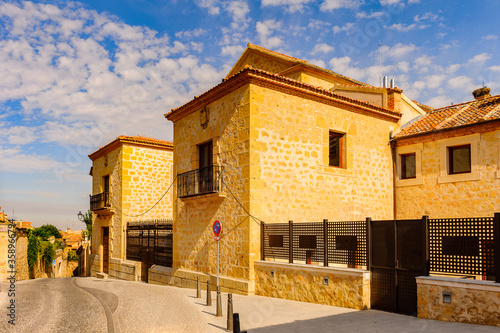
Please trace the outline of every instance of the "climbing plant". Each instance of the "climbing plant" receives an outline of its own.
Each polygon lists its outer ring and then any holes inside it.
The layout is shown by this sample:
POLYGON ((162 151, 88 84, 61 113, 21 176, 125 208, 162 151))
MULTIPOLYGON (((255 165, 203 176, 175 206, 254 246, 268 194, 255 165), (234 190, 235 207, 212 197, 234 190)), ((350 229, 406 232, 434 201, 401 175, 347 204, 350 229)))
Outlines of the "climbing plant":
POLYGON ((32 268, 38 259, 38 257, 42 250, 42 246, 40 240, 34 233, 30 232, 29 231, 28 238, 28 245, 27 250, 28 264, 29 268, 32 268))

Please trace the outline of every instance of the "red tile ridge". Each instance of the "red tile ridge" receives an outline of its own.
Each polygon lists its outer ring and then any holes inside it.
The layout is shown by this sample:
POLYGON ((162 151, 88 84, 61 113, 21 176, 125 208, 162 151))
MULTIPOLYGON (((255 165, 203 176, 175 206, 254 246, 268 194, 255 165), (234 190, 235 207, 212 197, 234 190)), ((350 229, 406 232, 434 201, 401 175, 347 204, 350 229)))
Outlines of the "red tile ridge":
POLYGON ((253 72, 259 75, 266 75, 286 82, 290 86, 298 86, 307 87, 318 92, 329 95, 343 101, 354 104, 374 110, 376 110, 390 116, 401 116, 401 113, 390 110, 385 108, 379 107, 369 103, 349 97, 337 94, 327 89, 297 80, 275 73, 270 72, 253 67, 250 65, 246 64, 243 69, 231 76, 222 80, 223 81, 190 101, 177 108, 172 109, 172 110, 164 115, 166 118, 178 110, 186 106, 196 100, 208 94, 215 89, 229 81, 241 75, 245 72, 253 72))

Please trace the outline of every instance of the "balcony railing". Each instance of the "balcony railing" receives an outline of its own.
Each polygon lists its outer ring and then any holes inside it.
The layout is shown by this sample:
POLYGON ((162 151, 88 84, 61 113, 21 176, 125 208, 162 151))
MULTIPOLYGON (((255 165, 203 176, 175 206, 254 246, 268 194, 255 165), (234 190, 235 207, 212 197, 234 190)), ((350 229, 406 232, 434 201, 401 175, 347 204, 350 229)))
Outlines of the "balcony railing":
POLYGON ((177 194, 179 198, 183 198, 188 197, 221 192, 222 186, 222 167, 220 166, 212 165, 212 166, 190 171, 185 173, 179 174, 177 178, 177 194))
POLYGON ((109 194, 108 192, 104 192, 99 194, 93 195, 90 196, 90 210, 93 211, 108 208, 110 207, 109 202, 109 194))

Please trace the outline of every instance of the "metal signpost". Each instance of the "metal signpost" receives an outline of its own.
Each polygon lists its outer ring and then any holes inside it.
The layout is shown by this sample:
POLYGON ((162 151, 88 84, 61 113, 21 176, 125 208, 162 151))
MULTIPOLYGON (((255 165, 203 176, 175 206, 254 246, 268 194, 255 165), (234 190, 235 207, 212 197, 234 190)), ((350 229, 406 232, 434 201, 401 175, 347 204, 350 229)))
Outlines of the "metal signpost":
POLYGON ((213 224, 213 231, 215 235, 214 239, 217 241, 217 288, 219 288, 219 248, 220 234, 222 230, 222 225, 220 221, 219 220, 215 220, 213 224))
POLYGON ((214 238, 217 243, 217 299, 216 316, 218 317, 222 316, 222 306, 220 289, 219 284, 219 248, 220 234, 222 230, 222 225, 220 221, 216 220, 215 220, 213 224, 213 226, 214 238))

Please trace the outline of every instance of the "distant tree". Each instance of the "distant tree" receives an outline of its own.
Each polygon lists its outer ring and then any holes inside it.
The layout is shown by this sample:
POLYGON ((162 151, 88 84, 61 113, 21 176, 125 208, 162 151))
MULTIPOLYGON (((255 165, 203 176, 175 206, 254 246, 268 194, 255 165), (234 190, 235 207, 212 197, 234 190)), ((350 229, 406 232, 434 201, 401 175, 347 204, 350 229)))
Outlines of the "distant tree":
POLYGON ((50 267, 50 266, 55 258, 55 252, 53 244, 47 241, 43 241, 45 242, 42 242, 42 246, 44 247, 42 257, 45 263, 46 267, 50 267))
POLYGON ((61 235, 59 231, 55 226, 48 224, 47 224, 35 229, 34 230, 35 235, 40 237, 43 240, 47 240, 50 236, 54 236, 57 240, 57 238, 61 238, 61 235))
POLYGON ((84 215, 83 213, 83 221, 86 225, 87 234, 89 238, 90 239, 92 235, 92 213, 89 209, 84 215))
POLYGON ((28 264, 29 268, 32 268, 38 259, 39 254, 42 250, 42 246, 40 240, 33 232, 29 232, 28 235, 28 245, 27 250, 28 264))
POLYGON ((43 229, 40 227, 32 230, 32 232, 31 232, 33 236, 37 237, 42 240, 46 241, 50 236, 47 230, 43 229))

